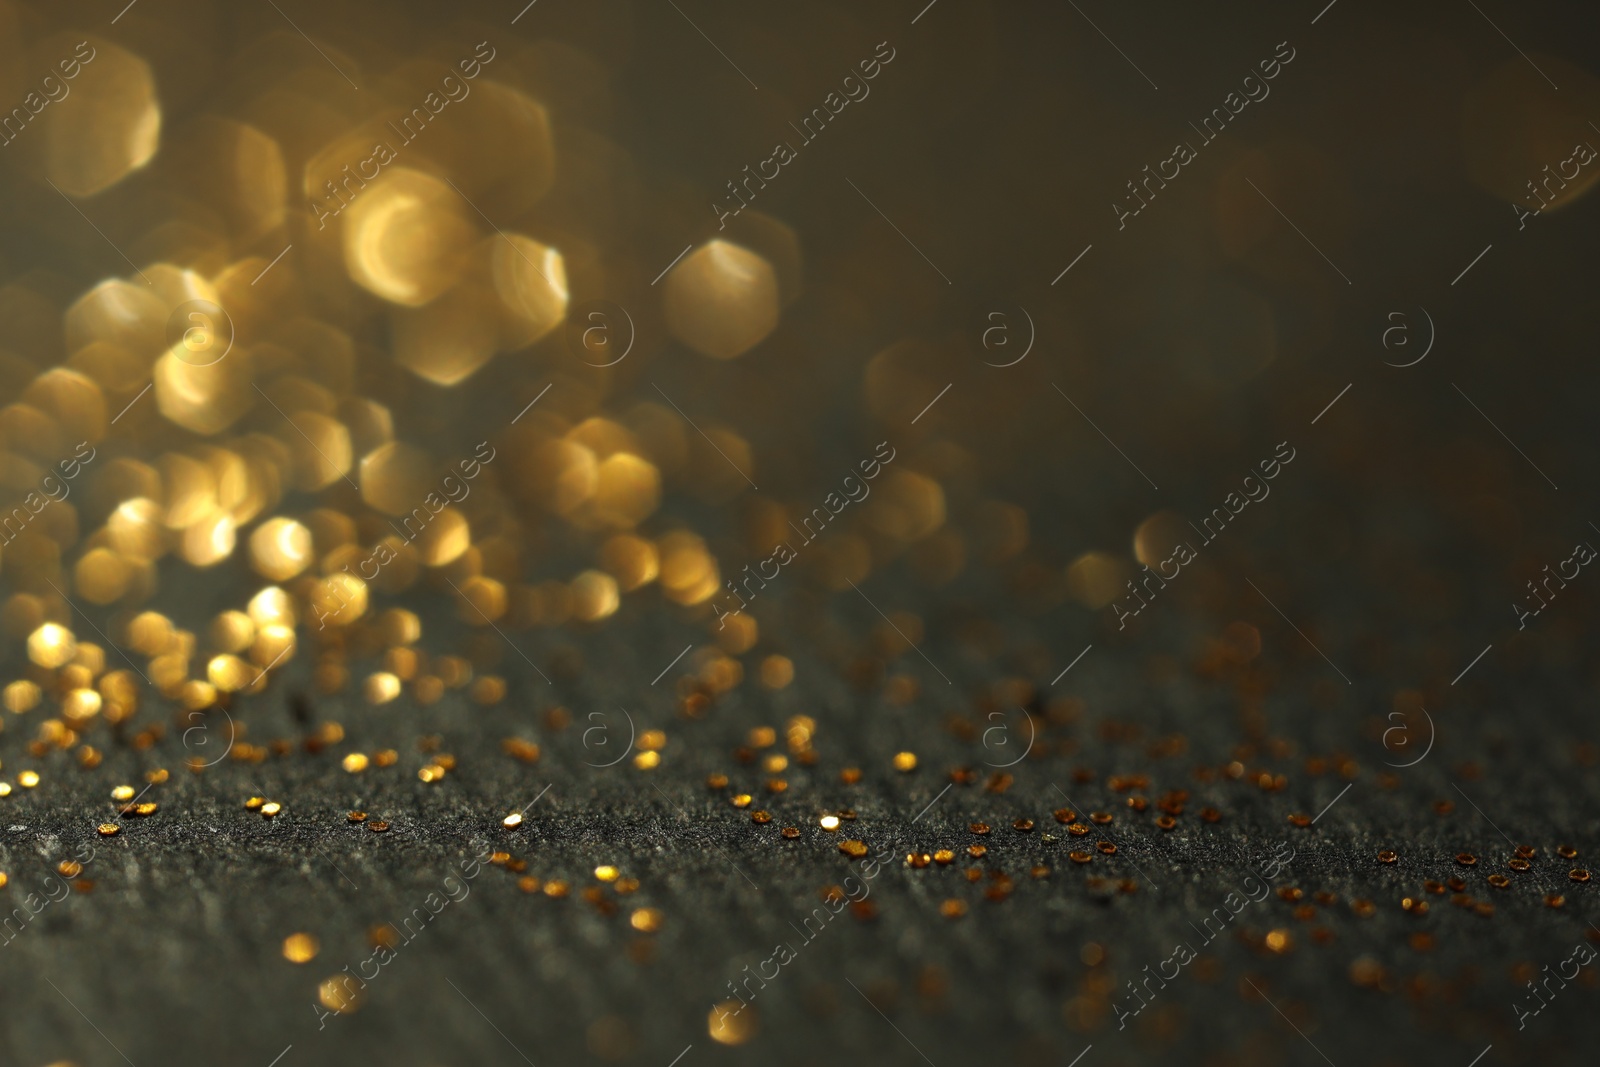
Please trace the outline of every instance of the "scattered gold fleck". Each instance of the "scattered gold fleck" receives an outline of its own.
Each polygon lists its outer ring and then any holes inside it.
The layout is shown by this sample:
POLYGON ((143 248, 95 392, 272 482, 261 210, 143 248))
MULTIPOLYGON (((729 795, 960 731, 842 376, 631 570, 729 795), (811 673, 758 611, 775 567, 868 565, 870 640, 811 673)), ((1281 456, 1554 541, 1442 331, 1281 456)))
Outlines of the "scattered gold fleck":
POLYGON ((853 839, 849 839, 840 843, 839 847, 840 851, 854 858, 860 858, 868 854, 868 848, 863 841, 853 839))
POLYGON ((966 915, 967 905, 961 900, 954 898, 950 898, 943 901, 940 906, 941 915, 949 919, 956 919, 966 915))
POLYGON ((596 879, 608 883, 616 881, 620 875, 619 869, 611 865, 600 865, 595 868, 593 873, 596 879))
POLYGON ((906 861, 909 866, 918 869, 926 868, 931 862, 931 856, 927 853, 921 853, 913 852, 907 854, 906 861))
POLYGON ((894 755, 892 763, 895 769, 903 773, 915 770, 917 763, 917 757, 913 752, 903 751, 894 755))
POLYGON ((1458 854, 1455 858, 1457 864, 1463 866, 1474 866, 1477 862, 1477 858, 1472 854, 1463 852, 1458 854))
POLYGON ((544 892, 547 897, 554 898, 563 898, 567 896, 569 891, 569 886, 564 880, 552 880, 545 883, 544 887, 544 892))
POLYGON ((1117 847, 1113 842, 1102 841, 1097 843, 1097 848, 1102 854, 1111 855, 1117 853, 1117 847))
POLYGON ((539 878, 529 875, 525 875, 518 880, 518 886, 521 891, 525 893, 530 893, 537 892, 540 888, 541 884, 539 878))
POLYGON ((1014 830, 1021 832, 1030 832, 1034 827, 1034 821, 1026 818, 1021 818, 1014 821, 1013 826, 1014 830))
POLYGON ((614 885, 615 892, 622 895, 630 894, 637 891, 640 887, 640 883, 638 879, 625 877, 619 879, 614 885))
POLYGON ((363 753, 356 752, 345 755, 342 761, 342 767, 347 773, 355 774, 364 771, 369 766, 369 758, 363 753))
POLYGON ((954 851, 947 849, 941 849, 934 852, 932 857, 935 863, 946 866, 952 863, 954 859, 954 851))
POLYGON ((1312 825, 1313 819, 1308 815, 1301 813, 1293 813, 1288 816, 1288 822, 1292 825, 1298 828, 1307 828, 1312 825))
POLYGON ((1092 859, 1092 854, 1086 851, 1073 851, 1069 853, 1069 858, 1074 862, 1080 864, 1088 864, 1092 859))
POLYGON ((1054 810, 1053 815, 1057 822, 1067 824, 1076 821, 1077 817, 1076 813, 1068 808, 1054 810))
POLYGON ((1580 868, 1574 868, 1569 873, 1569 877, 1573 882, 1584 883, 1590 881, 1590 871, 1580 868))
POLYGON ((835 815, 824 815, 819 820, 819 824, 823 830, 831 832, 836 831, 840 824, 840 819, 835 815))
POLYGON ((316 957, 320 948, 320 942, 314 935, 304 932, 291 934, 282 943, 282 953, 285 959, 293 963, 301 964, 309 962, 316 957))
POLYGON ((1544 899, 1546 906, 1559 909, 1565 905, 1566 899, 1564 895, 1558 894, 1547 894, 1544 899))
POLYGON ((1387 864, 1394 864, 1397 860, 1397 853, 1391 850, 1384 850, 1379 852, 1377 858, 1380 863, 1387 864))
POLYGON ((1488 876, 1487 880, 1489 884, 1497 888, 1506 888, 1510 883, 1510 877, 1500 873, 1496 873, 1488 876))
MULTIPOLYGON (((158 810, 158 804, 155 802, 144 802, 134 806, 133 813, 141 817, 152 815, 158 810)), ((123 812, 126 813, 126 808, 123 812)))
POLYGON ((1069 833, 1074 836, 1085 836, 1090 832, 1090 828, 1086 824, 1075 822, 1068 825, 1067 829, 1069 833))
POLYGON ((763 825, 771 822, 772 818, 771 814, 764 810, 758 810, 753 812, 751 818, 754 823, 763 825))
POLYGON ((112 790, 111 797, 114 801, 124 802, 132 800, 135 795, 135 791, 131 785, 120 785, 112 790))
POLYGON ((706 780, 707 787, 712 790, 720 790, 726 788, 729 783, 728 777, 725 774, 715 773, 708 776, 706 780))
POLYGON ((1531 864, 1528 859, 1518 856, 1508 861, 1508 866, 1513 870, 1520 872, 1525 872, 1531 869, 1531 864))
POLYGON ((1568 845, 1561 845, 1557 847, 1557 854, 1562 858, 1570 860, 1577 858, 1578 853, 1575 847, 1568 845))
POLYGON ((664 917, 663 912, 659 909, 646 907, 637 909, 630 915, 630 924, 633 928, 642 932, 651 933, 658 931, 662 924, 664 917))
POLYGON ((1267 948, 1275 953, 1282 954, 1292 949, 1292 939, 1289 931, 1285 929, 1276 929, 1269 932, 1264 939, 1267 948))
POLYGON ((851 785, 859 783, 862 777, 862 771, 858 768, 850 767, 842 770, 840 774, 840 780, 842 784, 851 785))
POLYGON ((650 770, 659 766, 661 762, 661 754, 656 751, 644 751, 636 754, 633 760, 634 768, 642 770, 650 770))
POLYGON ((517 812, 506 815, 502 821, 503 827, 507 829, 515 829, 521 826, 523 819, 521 812, 517 812))
POLYGON ((364 811, 353 810, 347 813, 347 819, 350 823, 357 824, 365 822, 368 816, 364 811))
POLYGON ((743 809, 749 806, 753 798, 748 794, 738 794, 729 799, 733 806, 743 809))
POLYGON ((83 870, 82 864, 71 860, 64 860, 57 864, 57 872, 64 877, 69 878, 73 878, 79 875, 83 870))
POLYGON ((1113 817, 1111 813, 1103 812, 1091 812, 1090 819, 1097 824, 1108 824, 1113 821, 1113 817))
POLYGON ((267 803, 266 798, 257 796, 253 796, 244 801, 244 806, 247 810, 258 811, 267 803))
POLYGON ((987 847, 982 844, 974 844, 967 847, 967 853, 973 858, 980 858, 986 855, 987 847))
POLYGON ((120 826, 114 823, 102 823, 97 827, 99 835, 106 837, 114 836, 120 832, 120 826))
POLYGON ((18 776, 18 784, 24 788, 33 789, 40 783, 40 776, 34 771, 29 770, 21 772, 18 776))
POLYGON ((797 839, 800 835, 800 830, 796 827, 784 827, 780 832, 783 837, 787 839, 797 839))
POLYGON ((386 820, 373 820, 366 824, 370 832, 377 833, 387 832, 391 826, 386 820))
POLYGON ((990 833, 990 827, 984 823, 979 822, 970 824, 969 828, 972 833, 976 835, 986 835, 990 833))
POLYGON ((260 808, 260 812, 262 816, 269 819, 274 817, 282 811, 282 805, 276 802, 266 802, 260 808))

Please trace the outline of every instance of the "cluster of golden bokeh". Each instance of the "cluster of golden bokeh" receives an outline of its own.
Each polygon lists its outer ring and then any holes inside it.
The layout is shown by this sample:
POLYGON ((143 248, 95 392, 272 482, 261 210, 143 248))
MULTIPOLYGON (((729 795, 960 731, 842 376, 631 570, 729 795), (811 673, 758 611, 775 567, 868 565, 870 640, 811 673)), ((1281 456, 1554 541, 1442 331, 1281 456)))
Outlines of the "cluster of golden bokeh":
MULTIPOLYGON (((610 219, 635 190, 625 154, 578 122, 554 125, 542 97, 570 102, 600 93, 604 72, 578 49, 471 25, 369 43, 366 55, 276 32, 242 50, 210 101, 180 68, 182 48, 221 44, 214 18, 179 25, 173 12, 130 9, 114 34, 61 27, 63 16, 0 0, 1 91, 27 114, 3 129, 10 176, 68 248, 72 269, 34 268, 0 287, 0 312, 10 323, 0 380, 15 400, 0 411, 0 564, 9 588, 0 606, 0 632, 28 643, 29 669, 4 694, 13 713, 56 704, 34 747, 69 747, 93 721, 122 722, 138 708, 141 681, 186 712, 257 691, 309 641, 319 689, 346 689, 355 654, 380 660, 356 687, 372 705, 466 687, 482 703, 504 696, 504 681, 483 672, 506 651, 485 640, 461 656, 423 654, 421 618, 405 608, 380 609, 374 598, 424 590, 454 601, 459 622, 487 629, 600 623, 646 586, 705 622, 727 579, 705 538, 679 521, 649 523, 670 491, 722 506, 748 490, 757 466, 749 439, 711 418, 692 420, 669 398, 623 399, 615 366, 631 350, 636 366, 657 357, 667 336, 701 356, 730 361, 769 337, 800 292, 800 245, 792 229, 754 210, 687 250, 650 287, 648 265, 618 243, 610 219), (649 299, 659 337, 593 339, 568 302, 630 287, 649 299), (226 570, 237 602, 196 619, 175 606, 156 611, 163 565, 226 570), (593 565, 564 577, 528 578, 541 549, 577 541, 593 565), (79 610, 107 619, 98 645, 78 640, 79 610), (73 284, 115 253, 132 269, 73 284), (54 70, 40 106, 21 73, 54 70)), ((866 533, 840 531, 809 554, 834 589, 943 525, 943 493, 932 477, 894 470, 865 512, 866 533)), ((738 685, 758 636, 753 616, 712 626, 717 642, 690 661, 692 689, 704 699, 738 685)), ((748 546, 767 554, 799 510, 753 494, 748 546)))

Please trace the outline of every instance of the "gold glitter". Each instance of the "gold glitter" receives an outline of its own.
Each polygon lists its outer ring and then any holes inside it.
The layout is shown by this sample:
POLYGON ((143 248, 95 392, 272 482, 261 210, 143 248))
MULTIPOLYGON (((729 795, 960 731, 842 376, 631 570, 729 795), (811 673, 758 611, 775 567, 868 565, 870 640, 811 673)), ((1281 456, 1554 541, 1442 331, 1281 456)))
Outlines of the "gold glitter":
POLYGON ((425 783, 434 783, 443 779, 446 773, 444 769, 431 762, 418 770, 418 779, 425 783))
POLYGON ((956 919, 965 915, 967 911, 967 905, 961 900, 954 898, 948 898, 940 903, 940 914, 947 919, 956 919))
POLYGON ((906 861, 909 866, 918 869, 926 868, 931 862, 931 856, 927 853, 912 852, 907 854, 906 861))
POLYGON ((507 829, 515 829, 521 826, 523 820, 523 816, 519 811, 506 815, 502 821, 502 826, 507 829))
POLYGON ((1584 883, 1590 881, 1590 871, 1580 868, 1574 868, 1569 873, 1569 877, 1573 882, 1584 883))
POLYGON ((990 828, 986 823, 971 823, 969 827, 970 832, 976 835, 986 835, 990 833, 990 828))
POLYGON ((1555 894, 1549 894, 1545 896, 1544 901, 1547 907, 1558 909, 1564 907, 1566 900, 1565 895, 1555 894))
POLYGON ((518 888, 525 893, 530 893, 537 892, 541 886, 540 880, 536 877, 530 875, 526 875, 518 879, 518 888))
POLYGON ((658 767, 661 761, 661 753, 654 751, 645 751, 636 754, 633 761, 635 769, 648 770, 658 767))
POLYGON ((398 754, 396 750, 390 749, 386 749, 378 752, 372 758, 372 764, 377 767, 382 768, 386 768, 394 765, 398 760, 398 754))
POLYGON ((616 881, 620 875, 620 871, 615 866, 609 865, 602 865, 594 868, 594 875, 596 879, 608 883, 616 881))
POLYGON ((1113 817, 1111 813, 1103 812, 1092 812, 1089 817, 1094 823, 1103 825, 1113 822, 1113 817))
POLYGON ((776 774, 788 768, 788 758, 781 754, 774 753, 767 756, 762 762, 764 771, 770 774, 776 774))
POLYGON ((633 928, 642 932, 653 933, 659 931, 664 919, 664 913, 659 909, 646 907, 637 909, 630 914, 630 924, 633 928))
POLYGON ((1063 808, 1054 810, 1053 815, 1058 823, 1067 824, 1076 821, 1077 817, 1076 813, 1068 808, 1063 808))
POLYGON ((21 772, 18 776, 18 783, 21 787, 31 789, 36 787, 40 781, 40 776, 34 771, 29 770, 21 772))
POLYGON ((771 822, 772 818, 771 814, 764 810, 759 810, 751 814, 752 822, 763 825, 771 822))
POLYGON ((369 760, 364 753, 354 752, 346 755, 342 761, 342 766, 345 771, 352 774, 360 773, 368 768, 369 760))
POLYGON ((120 785, 112 789, 111 798, 116 801, 123 802, 131 800, 135 795, 135 791, 131 785, 120 785))
POLYGON ((1090 833, 1090 827, 1082 823, 1073 822, 1067 826, 1067 831, 1074 836, 1085 836, 1090 833))
POLYGON ((1274 953, 1282 954, 1292 949, 1292 939, 1288 930, 1279 928, 1269 931, 1264 940, 1267 948, 1274 953))
POLYGON ((1092 859, 1092 854, 1086 851, 1073 851, 1069 853, 1069 858, 1074 862, 1080 864, 1088 864, 1092 859))
POLYGON ((1514 857, 1508 861, 1508 866, 1513 870, 1520 872, 1525 872, 1531 869, 1531 864, 1527 858, 1520 857, 1514 857))
POLYGON ((738 794, 729 799, 734 807, 742 809, 748 807, 751 803, 753 798, 748 794, 738 794))
POLYGON ((980 858, 986 855, 987 847, 982 844, 974 844, 967 847, 967 853, 973 858, 980 858))
POLYGON ((285 959, 295 964, 304 964, 315 958, 320 948, 319 940, 313 935, 308 933, 294 933, 285 938, 282 944, 282 954, 285 959))
POLYGON ((840 773, 840 780, 842 784, 851 785, 858 784, 861 780, 863 772, 859 768, 853 767, 844 768, 840 773))
POLYGON ((1169 831, 1175 828, 1176 824, 1176 819, 1169 815, 1164 814, 1156 818, 1155 822, 1158 828, 1164 831, 1169 831))
POLYGON ((853 858, 860 858, 868 854, 868 848, 863 841, 853 839, 848 839, 839 843, 840 851, 853 858))
POLYGON ((136 805, 133 810, 135 814, 141 817, 145 817, 154 814, 158 809, 158 804, 154 802, 144 802, 136 805))
POLYGON ((1356 899, 1351 901, 1351 910, 1359 917, 1364 918, 1368 918, 1376 914, 1376 906, 1372 901, 1363 899, 1356 899))
POLYGON ((640 887, 640 883, 638 879, 625 877, 619 879, 614 885, 614 889, 617 894, 624 895, 630 894, 637 891, 640 887))
POLYGON ((12 788, 10 784, 5 782, 0 782, 0 797, 5 797, 10 795, 12 791, 12 788))
POLYGON ((726 788, 729 782, 728 777, 724 774, 714 773, 707 776, 706 783, 708 788, 714 791, 720 790, 726 788))
POLYGON ((353 810, 347 813, 347 819, 349 823, 356 824, 362 823, 366 821, 368 816, 366 812, 357 810, 353 810))
POLYGON ((282 810, 282 806, 276 802, 266 802, 260 808, 260 814, 266 818, 272 818, 279 814, 282 810))
POLYGON ((917 757, 913 752, 903 751, 894 755, 892 763, 895 769, 903 773, 911 772, 917 768, 917 757))
POLYGON ((1387 864, 1394 864, 1397 860, 1397 853, 1391 850, 1384 850, 1379 852, 1377 858, 1380 863, 1387 864))
POLYGON ((367 827, 371 833, 382 833, 387 832, 390 828, 390 824, 384 820, 373 820, 366 823, 367 827))
POLYGON ((776 743, 777 735, 775 728, 765 726, 753 728, 748 735, 748 741, 751 746, 758 749, 770 747, 776 743))
POLYGON ((97 828, 99 834, 104 837, 114 836, 120 832, 120 826, 113 823, 101 823, 97 828))
POLYGON ((1578 850, 1572 846, 1563 844, 1557 847, 1557 853, 1561 858, 1570 860, 1578 857, 1578 850))
POLYGON ((1507 876, 1500 873, 1489 874, 1487 880, 1490 885, 1500 889, 1509 886, 1511 879, 1507 876))
POLYGON ((267 803, 266 798, 257 796, 253 796, 244 801, 244 806, 247 810, 258 811, 267 803))
POLYGON ((563 898, 567 896, 569 891, 569 886, 565 881, 559 880, 550 880, 544 884, 543 890, 546 896, 555 899, 563 898))
POLYGON ((57 868, 58 873, 64 877, 69 878, 73 878, 80 874, 83 868, 81 864, 75 861, 65 860, 58 863, 57 868))
POLYGON ((800 830, 796 827, 783 827, 780 832, 782 837, 786 839, 797 839, 800 835, 800 830))
POLYGON ((1019 832, 1030 832, 1034 827, 1034 821, 1026 818, 1021 818, 1014 821, 1013 825, 1013 829, 1019 832))
POLYGON ((1477 862, 1477 858, 1472 854, 1463 852, 1458 854, 1455 858, 1455 862, 1459 865, 1464 866, 1474 866, 1477 862))
POLYGON ((1102 841, 1097 843, 1097 848, 1102 854, 1111 855, 1117 853, 1117 846, 1110 842, 1102 841))
POLYGON ((838 816, 834 815, 824 815, 819 820, 819 824, 823 830, 831 832, 836 831, 840 824, 840 820, 838 816))

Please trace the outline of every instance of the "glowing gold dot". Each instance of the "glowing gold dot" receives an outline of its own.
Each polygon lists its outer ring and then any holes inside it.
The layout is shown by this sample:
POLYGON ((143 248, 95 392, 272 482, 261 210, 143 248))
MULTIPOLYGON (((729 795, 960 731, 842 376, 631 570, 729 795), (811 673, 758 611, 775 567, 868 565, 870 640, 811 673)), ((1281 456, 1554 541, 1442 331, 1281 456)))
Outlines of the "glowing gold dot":
POLYGON ((98 825, 97 829, 99 834, 104 837, 114 836, 120 832, 120 826, 114 823, 103 823, 98 825))
POLYGON ((601 865, 594 868, 594 876, 599 880, 603 882, 614 882, 620 875, 620 871, 615 866, 609 865, 601 865))
POLYGON ((742 1044, 753 1038, 759 1030, 759 1019, 756 1006, 738 1000, 728 1000, 717 1003, 708 1014, 707 1026, 710 1037, 718 1043, 733 1046, 742 1044))
POLYGON ((18 776, 18 784, 24 788, 31 789, 37 787, 40 781, 40 777, 37 772, 30 770, 21 772, 18 776))
POLYGON ((59 668, 72 660, 76 650, 76 641, 71 631, 55 623, 47 623, 37 628, 29 637, 27 643, 29 659, 35 664, 50 669, 59 668))
POLYGON ((1 699, 7 710, 17 714, 25 713, 38 705, 42 694, 39 686, 32 681, 20 680, 6 685, 1 699))
POLYGON ((918 762, 915 754, 908 751, 903 751, 896 754, 893 759, 893 765, 896 770, 902 772, 910 772, 916 768, 918 762))
POLYGON ((318 998, 322 1005, 329 1010, 343 1014, 348 1014, 358 1010, 362 1001, 361 989, 350 976, 341 974, 326 979, 319 985, 318 998))
POLYGON ((274 802, 266 802, 260 808, 260 812, 263 817, 268 818, 272 818, 278 815, 282 810, 281 804, 274 802))
POLYGON ((630 924, 633 928, 642 932, 652 933, 659 930, 665 917, 660 909, 652 908, 641 908, 635 910, 630 917, 630 924))
POLYGON ((307 933, 294 933, 285 938, 282 945, 283 958, 293 963, 304 964, 315 958, 320 949, 320 942, 314 935, 307 933))
POLYGON ((819 820, 819 825, 826 831, 832 832, 837 830, 840 824, 840 819, 835 815, 824 815, 819 820))
POLYGON ((523 817, 520 812, 514 812, 506 816, 502 821, 503 827, 507 829, 516 829, 522 825, 523 817))
POLYGON ((368 703, 375 705, 386 704, 400 695, 402 687, 400 679, 390 672, 375 672, 367 677, 363 688, 364 696, 368 703))
POLYGON ((353 774, 360 773, 366 770, 369 764, 369 759, 364 753, 354 752, 346 755, 343 759, 341 765, 346 772, 353 774))
POLYGON ((659 766, 661 759, 660 752, 646 751, 635 755, 633 762, 636 768, 642 770, 650 770, 659 766))
POLYGON ((113 789, 111 796, 113 800, 121 802, 132 800, 135 795, 135 791, 131 785, 119 785, 113 789))

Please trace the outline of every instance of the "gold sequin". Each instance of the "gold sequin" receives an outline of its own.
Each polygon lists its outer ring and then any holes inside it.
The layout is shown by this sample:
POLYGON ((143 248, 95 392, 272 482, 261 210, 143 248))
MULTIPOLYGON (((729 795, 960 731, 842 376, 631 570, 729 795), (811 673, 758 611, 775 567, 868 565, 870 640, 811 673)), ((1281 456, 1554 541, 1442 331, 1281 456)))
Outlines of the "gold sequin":
POLYGON ((295 964, 304 964, 315 958, 320 950, 319 940, 313 935, 301 932, 292 934, 285 938, 282 944, 282 954, 285 959, 295 964))
POLYGON ((113 823, 103 823, 98 825, 97 829, 99 834, 104 837, 114 836, 120 832, 120 826, 113 823))

